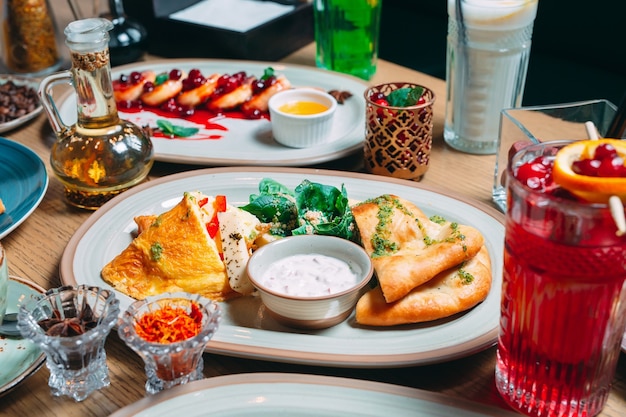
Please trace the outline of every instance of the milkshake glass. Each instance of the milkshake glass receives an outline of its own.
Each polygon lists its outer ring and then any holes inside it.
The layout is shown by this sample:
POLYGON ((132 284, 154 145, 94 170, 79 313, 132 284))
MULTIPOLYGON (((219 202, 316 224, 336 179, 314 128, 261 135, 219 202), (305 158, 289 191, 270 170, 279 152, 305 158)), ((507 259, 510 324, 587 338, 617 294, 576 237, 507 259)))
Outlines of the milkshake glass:
POLYGON ((447 82, 446 111, 444 129, 444 138, 447 144, 460 151, 477 154, 496 154, 501 109, 521 106, 529 58, 533 25, 537 10, 538 0, 448 0, 448 12, 449 16, 446 78, 447 82))

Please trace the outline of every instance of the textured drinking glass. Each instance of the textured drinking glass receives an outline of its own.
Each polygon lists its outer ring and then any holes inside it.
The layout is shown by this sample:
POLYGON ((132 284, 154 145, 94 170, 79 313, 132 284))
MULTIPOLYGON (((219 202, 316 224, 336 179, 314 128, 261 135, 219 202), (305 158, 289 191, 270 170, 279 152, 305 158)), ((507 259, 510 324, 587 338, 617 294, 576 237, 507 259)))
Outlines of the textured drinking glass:
POLYGON ((529 58, 533 26, 538 0, 448 0, 448 14, 447 67, 446 71, 447 89, 444 139, 448 145, 463 152, 479 154, 496 154, 501 109, 521 106, 529 58))
MULTIPOLYGON (((515 409, 530 416, 554 417, 595 416, 600 412, 606 401, 615 372, 626 321, 626 236, 617 236, 615 222, 607 205, 582 203, 531 190, 514 178, 514 169, 508 167, 508 204, 506 218, 503 287, 496 369, 496 386, 505 400, 515 409)), ((513 156, 511 167, 515 167, 538 156, 553 156, 558 148, 569 141, 530 145, 513 156)))
POLYGON ((313 0, 316 49, 316 63, 318 67, 349 74, 368 80, 375 74, 377 64, 380 20, 381 16, 382 0, 313 0))
POLYGON ((166 389, 189 382, 202 379, 203 362, 202 355, 206 345, 217 329, 221 315, 219 305, 215 302, 199 295, 182 292, 166 293, 135 302, 124 312, 118 331, 119 336, 126 344, 140 355, 144 361, 147 378, 145 386, 147 394, 155 394, 166 389), (201 330, 194 336, 179 342, 169 343, 159 343, 146 341, 137 333, 136 326, 138 322, 145 314, 157 311, 165 307, 182 308, 189 314, 194 303, 202 313, 201 330))
POLYGON ((8 272, 8 262, 6 258, 6 253, 1 243, 0 244, 0 324, 2 324, 6 310, 7 306, 8 288, 8 279, 9 281, 8 272))
POLYGON ((50 372, 49 385, 54 396, 68 396, 77 401, 83 401, 93 392, 109 385, 110 381, 104 346, 106 338, 117 321, 119 314, 119 301, 113 292, 96 287, 81 285, 77 287, 65 286, 47 291, 40 299, 31 301, 21 306, 18 315, 18 327, 23 337, 29 339, 41 347, 47 358, 46 364, 50 372), (47 331, 39 324, 45 321, 54 321, 56 327, 47 331), (74 334, 68 328, 73 330, 82 326, 81 334, 69 336, 63 334, 74 334))
POLYGON ((364 94, 366 102, 366 115, 365 126, 366 136, 364 144, 364 164, 367 171, 374 174, 389 176, 402 179, 420 180, 428 168, 432 143, 434 93, 428 88, 415 84, 398 82, 378 85, 367 89, 364 94), (374 102, 371 98, 373 94, 381 92, 386 96, 393 91, 402 88, 414 88, 423 87, 424 103, 406 107, 385 106, 374 102))
POLYGON ((616 106, 606 100, 591 100, 582 102, 566 103, 544 106, 534 106, 506 109, 501 112, 500 130, 497 155, 494 173, 494 182, 492 190, 492 200, 502 212, 506 212, 506 191, 505 184, 507 163, 519 147, 526 145, 556 140, 587 139, 585 123, 589 121, 593 122, 601 137, 603 137, 616 113, 616 106))

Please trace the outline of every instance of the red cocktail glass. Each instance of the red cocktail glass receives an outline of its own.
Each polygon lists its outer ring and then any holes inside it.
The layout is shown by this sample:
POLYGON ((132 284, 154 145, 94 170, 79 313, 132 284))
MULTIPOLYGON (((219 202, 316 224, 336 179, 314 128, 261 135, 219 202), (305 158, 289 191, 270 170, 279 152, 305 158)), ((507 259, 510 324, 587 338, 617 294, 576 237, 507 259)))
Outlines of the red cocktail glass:
POLYGON ((558 148, 570 142, 547 142, 525 148, 514 156, 508 168, 507 203, 502 304, 497 356, 496 377, 497 388, 505 400, 517 410, 530 416, 594 416, 600 412, 606 401, 615 372, 626 320, 626 237, 616 234, 617 228, 608 205, 583 203, 557 191, 546 192, 534 191, 522 184, 515 176, 519 165, 538 156, 553 156, 558 148))

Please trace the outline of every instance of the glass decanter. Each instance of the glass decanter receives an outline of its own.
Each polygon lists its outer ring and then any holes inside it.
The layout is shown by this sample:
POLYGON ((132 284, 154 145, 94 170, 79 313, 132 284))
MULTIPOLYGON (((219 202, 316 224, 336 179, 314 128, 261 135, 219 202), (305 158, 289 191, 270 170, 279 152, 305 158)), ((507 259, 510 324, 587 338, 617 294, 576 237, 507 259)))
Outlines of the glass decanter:
POLYGON ((71 22, 65 29, 66 43, 71 52, 72 69, 51 75, 41 82, 38 93, 57 139, 52 147, 50 159, 52 170, 65 187, 65 193, 69 203, 78 207, 94 210, 115 196, 144 180, 153 165, 153 147, 149 136, 137 125, 119 118, 113 92, 108 44, 109 36, 108 32, 113 26, 109 20, 101 18, 89 18, 71 22), (76 92, 77 120, 74 125, 65 125, 52 98, 53 87, 62 83, 71 84, 76 92))

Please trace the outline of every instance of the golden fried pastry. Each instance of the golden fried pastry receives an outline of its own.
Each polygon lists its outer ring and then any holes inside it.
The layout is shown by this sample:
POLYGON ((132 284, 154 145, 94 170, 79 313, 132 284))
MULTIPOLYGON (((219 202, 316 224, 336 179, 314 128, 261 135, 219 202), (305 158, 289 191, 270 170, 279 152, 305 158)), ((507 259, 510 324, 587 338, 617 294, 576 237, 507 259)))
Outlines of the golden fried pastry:
POLYGON ((238 294, 230 288, 225 265, 221 259, 215 241, 209 236, 199 204, 199 198, 206 200, 206 196, 195 193, 185 193, 183 199, 172 209, 160 215, 147 227, 143 224, 141 233, 132 241, 130 245, 101 270, 102 278, 121 292, 137 299, 166 292, 184 291, 199 294, 221 302, 238 294))
POLYGON ((440 219, 431 220, 416 206, 410 202, 393 195, 383 195, 352 206, 352 211, 357 224, 363 246, 372 258, 374 268, 385 300, 391 302, 401 299, 414 288, 428 281, 441 272, 453 267, 475 256, 483 245, 484 239, 481 233, 473 227, 461 225, 440 219))
POLYGON ((391 303, 386 303, 381 290, 378 286, 363 295, 359 300, 356 307, 356 318, 357 322, 364 325, 379 326, 390 326, 394 325, 416 323, 441 319, 470 309, 485 299, 490 291, 492 279, 490 258, 486 247, 482 246, 477 255, 459 265, 440 273, 428 282, 419 286, 402 298, 391 303))

